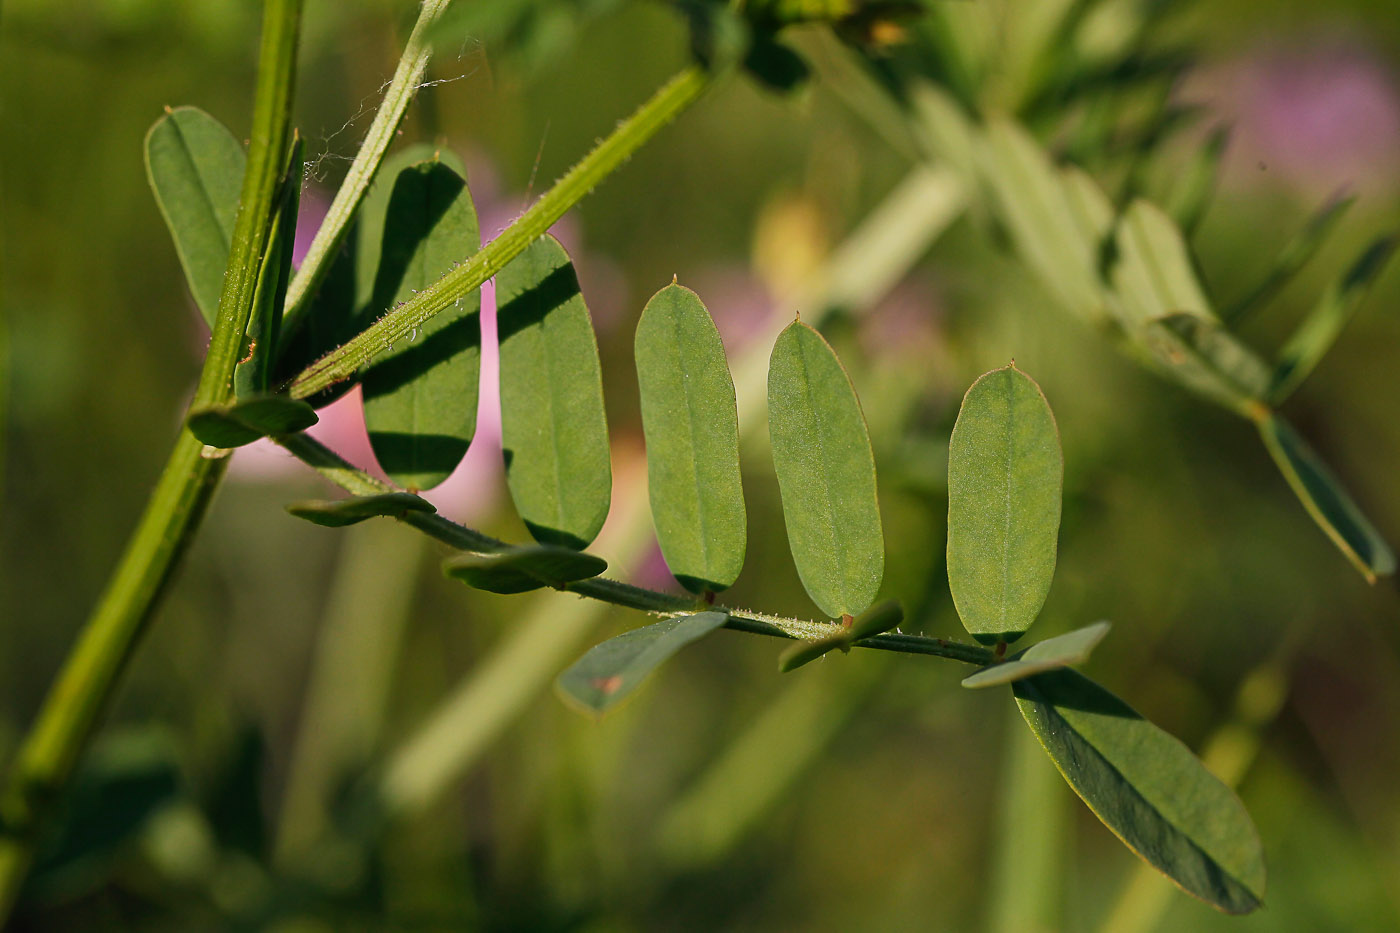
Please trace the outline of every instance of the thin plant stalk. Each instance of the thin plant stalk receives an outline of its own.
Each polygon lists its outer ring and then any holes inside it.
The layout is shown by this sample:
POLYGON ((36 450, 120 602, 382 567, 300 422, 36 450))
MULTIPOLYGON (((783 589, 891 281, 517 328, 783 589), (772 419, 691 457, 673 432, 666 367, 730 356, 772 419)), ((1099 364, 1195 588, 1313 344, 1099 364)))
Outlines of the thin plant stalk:
MULTIPOLYGON (((202 445, 186 430, 182 430, 144 513, 106 589, 59 674, 17 756, 0 798, 0 926, 4 925, 17 898, 48 815, 59 798, 82 751, 150 619, 151 613, 201 520, 226 466, 224 459, 205 459, 202 445)), ((214 331, 192 405, 218 404, 230 397, 234 371, 252 307, 261 260, 270 231, 274 196, 285 165, 301 8, 300 0, 268 0, 264 9, 259 67, 247 164, 214 331)))

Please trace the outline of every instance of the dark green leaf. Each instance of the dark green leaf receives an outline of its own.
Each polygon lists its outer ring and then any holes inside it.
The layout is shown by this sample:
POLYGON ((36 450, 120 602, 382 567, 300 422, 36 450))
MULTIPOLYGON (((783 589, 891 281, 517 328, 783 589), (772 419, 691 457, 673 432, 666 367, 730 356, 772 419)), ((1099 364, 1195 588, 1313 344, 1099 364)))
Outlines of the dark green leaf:
POLYGON ((896 627, 903 621, 904 613, 901 604, 896 600, 888 600, 873 607, 856 617, 849 628, 850 637, 854 641, 879 635, 896 627))
POLYGON ((1397 241, 1394 236, 1384 236, 1374 241, 1341 279, 1329 288, 1282 349, 1269 392, 1269 399, 1274 404, 1279 404, 1290 395, 1312 371, 1332 346, 1369 291, 1372 284, 1386 268, 1395 251, 1397 241))
POLYGON ((835 353, 819 333, 799 320, 783 329, 771 353, 768 383, 768 412, 772 451, 791 551, 805 589, 822 611, 832 617, 861 614, 873 602, 883 576, 884 546, 873 455, 866 425, 854 388, 835 353))
POLYGON ((681 584, 693 592, 720 591, 733 584, 743 565, 746 547, 746 517, 740 472, 735 391, 719 333, 697 294, 674 283, 660 290, 647 304, 637 325, 635 351, 647 455, 649 498, 659 543, 669 568, 681 584))
POLYGON ((835 650, 847 651, 853 642, 848 632, 843 631, 820 639, 798 641, 784 650, 779 657, 779 669, 781 673, 791 672, 835 650))
POLYGON ((1063 462, 1057 426, 1048 403, 1037 384, 1013 365, 980 376, 966 394, 949 442, 948 576, 954 603, 967 631, 984 644, 1018 639, 1035 620, 1049 592, 1055 569, 1063 477, 1063 462))
POLYGON ((1312 449, 1280 415, 1272 414, 1257 422, 1264 443, 1287 481, 1308 512, 1341 551, 1371 583, 1394 572, 1396 564, 1394 552, 1351 498, 1335 475, 1312 449))
POLYGON ((342 527, 358 523, 374 517, 395 517, 411 512, 435 513, 436 508, 430 503, 418 496, 407 492, 394 492, 367 496, 356 496, 335 500, 306 500, 289 504, 285 507, 290 514, 325 527, 342 527))
POLYGON ((760 31, 754 35, 744 59, 744 69, 764 86, 780 93, 791 93, 802 88, 810 78, 811 71, 802 56, 785 44, 760 31))
POLYGON ((1258 407, 1269 387, 1270 373, 1265 362, 1216 320, 1191 313, 1172 313, 1148 322, 1143 332, 1145 342, 1169 375, 1191 390, 1248 416, 1251 410, 1258 407))
POLYGON ((666 619, 610 639, 594 647, 559 676, 555 685, 563 698, 583 711, 601 715, 630 695, 651 672, 683 648, 723 626, 728 616, 720 611, 707 611, 692 615, 666 619))
POLYGON ((294 139, 288 169, 282 180, 265 256, 260 271, 252 311, 246 333, 246 353, 235 369, 235 396, 245 397, 268 392, 271 372, 276 359, 284 301, 291 273, 295 233, 304 173, 302 140, 298 134, 294 139))
POLYGON ((1355 201, 1354 197, 1332 199, 1308 221, 1304 228, 1285 245, 1258 283, 1247 291, 1244 296, 1223 311, 1220 318, 1233 326, 1252 311, 1265 304, 1279 293, 1318 252, 1340 220, 1355 201))
POLYGON ((1205 769, 1187 747, 1146 720, 1106 690, 1071 669, 1063 669, 1017 681, 1013 688, 1024 718, 1073 789, 1122 841, 1184 890, 1229 913, 1247 913, 1260 906, 1266 878, 1262 849, 1250 816, 1233 792, 1205 769))
POLYGON ((535 545, 512 548, 498 553, 482 554, 467 553, 449 558, 442 564, 445 574, 478 589, 504 594, 518 593, 546 587, 559 587, 569 583, 597 576, 606 570, 607 562, 601 558, 564 547, 549 545, 535 545))
MULTIPOLYGON (((378 462, 395 482, 410 490, 430 489, 448 478, 465 454, 475 430, 481 347, 479 291, 430 319, 417 331, 378 355, 362 375, 366 427, 378 462)), ((426 288, 481 246, 475 209, 465 181, 447 165, 433 160, 406 167, 397 176, 386 210, 378 268, 370 302, 372 308, 389 308, 426 288)))
POLYGON ((314 410, 305 402, 278 395, 250 396, 227 405, 211 406, 191 411, 187 419, 188 428, 201 442, 211 447, 225 449, 243 446, 263 437, 300 432, 317 423, 318 418, 314 410))
POLYGON ((242 145, 218 120, 193 106, 171 109, 153 125, 145 140, 145 158, 148 178, 171 235, 196 304, 211 327, 217 311, 246 161, 242 145))
POLYGON ((611 493, 611 464, 597 347, 590 319, 572 264, 560 243, 547 235, 530 246, 496 275, 500 353, 500 382, 502 438, 508 484, 516 507, 533 536, 541 542, 582 549, 595 538, 607 516, 611 493))
POLYGON ((1002 663, 991 665, 964 679, 962 685, 968 688, 981 688, 1011 683, 1042 672, 1080 664, 1087 660, 1092 651, 1108 632, 1110 624, 1104 620, 1091 625, 1038 643, 1002 663))

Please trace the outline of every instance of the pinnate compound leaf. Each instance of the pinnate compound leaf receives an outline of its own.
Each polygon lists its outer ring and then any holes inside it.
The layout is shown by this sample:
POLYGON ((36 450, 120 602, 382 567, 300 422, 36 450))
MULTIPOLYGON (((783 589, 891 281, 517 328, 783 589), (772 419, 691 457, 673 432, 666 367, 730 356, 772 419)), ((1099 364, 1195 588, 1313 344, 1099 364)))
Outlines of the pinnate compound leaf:
POLYGON ((317 423, 318 417, 310 405, 302 401, 279 395, 255 395, 224 405, 216 405, 192 410, 187 419, 189 430, 203 443, 213 448, 228 449, 246 445, 263 437, 301 432, 317 423))
POLYGON ((1177 312, 1149 321, 1143 332, 1146 343, 1168 374, 1185 387, 1218 403, 1246 414, 1267 394, 1271 378, 1269 368, 1259 356, 1216 320, 1191 313, 1177 312))
POLYGON ((1063 461, 1057 426, 1048 403, 1037 384, 1013 365, 984 374, 968 389, 950 439, 949 460, 948 577, 955 606, 968 632, 986 644, 1018 639, 1035 620, 1049 592, 1055 568, 1063 481, 1063 461))
MULTIPOLYGON (((377 461, 396 483, 411 490, 430 489, 448 478, 465 454, 475 431, 481 351, 480 293, 473 292, 376 356, 361 375, 366 425, 377 461)), ((476 213, 466 182, 448 165, 434 160, 405 167, 397 176, 388 201, 381 238, 382 247, 370 301, 371 308, 389 308, 431 285, 481 246, 476 213)))
POLYGON ((1065 778, 1091 809, 1127 846, 1186 891, 1227 913, 1246 914, 1261 905, 1266 876, 1261 844, 1251 818, 1236 795, 1208 771, 1186 746, 1148 721, 1099 685, 1068 668, 1017 680, 1012 686, 1023 717, 1065 778))
POLYGON ((853 385, 833 350, 817 331, 797 320, 780 334, 771 353, 768 383, 768 411, 771 445, 791 551, 801 580, 814 602, 829 616, 858 615, 871 605, 879 588, 884 569, 884 544, 877 496, 874 458, 866 425, 853 385))
POLYGON ((720 335, 698 295, 674 283, 657 292, 644 308, 636 330, 635 352, 647 456, 650 504, 660 546, 669 568, 681 584, 691 592, 720 591, 732 585, 744 564, 747 526, 740 471, 735 391, 720 335))
POLYGON ((1394 552, 1352 499, 1339 480, 1316 453, 1281 415, 1274 413, 1256 422, 1264 443, 1286 480, 1308 512, 1334 543, 1370 583, 1395 572, 1396 562, 1394 552))
POLYGON ((512 594, 548 587, 557 587, 599 575, 607 569, 607 562, 601 558, 564 547, 549 545, 534 545, 512 548, 496 553, 467 553, 448 558, 443 565, 444 573, 475 588, 499 594, 512 594))
POLYGON ((333 500, 306 500, 287 504, 286 509, 292 515, 325 527, 342 527, 355 524, 376 517, 394 517, 410 512, 434 513, 437 509, 431 503, 414 494, 404 491, 365 496, 355 496, 333 500))
POLYGON ((1303 382, 1330 349, 1394 254, 1398 238, 1385 235, 1373 242, 1340 280, 1329 288, 1282 349, 1269 392, 1270 402, 1280 404, 1303 382))
POLYGON ((1047 671, 1078 665, 1086 661, 1092 651, 1108 632, 1110 625, 1106 620, 1038 643, 1001 663, 990 665, 962 680, 962 686, 969 688, 982 688, 1011 683, 1047 671))
POLYGON ((633 693, 650 673, 682 649, 723 626, 728 616, 721 611, 707 611, 691 615, 666 619, 626 633, 596 645, 557 678, 556 687, 565 701, 585 712, 602 715, 633 693))
POLYGON ((611 493, 611 464, 597 345, 589 315, 571 262, 561 244, 547 235, 528 247, 496 275, 499 338, 502 436, 508 485, 519 514, 536 540, 581 550, 595 538, 607 516, 611 493))
POLYGON ((212 327, 219 302, 246 161, 242 145, 218 120, 196 107, 181 107, 170 110, 152 126, 145 139, 145 157, 148 179, 173 240, 191 292, 206 321, 212 327))

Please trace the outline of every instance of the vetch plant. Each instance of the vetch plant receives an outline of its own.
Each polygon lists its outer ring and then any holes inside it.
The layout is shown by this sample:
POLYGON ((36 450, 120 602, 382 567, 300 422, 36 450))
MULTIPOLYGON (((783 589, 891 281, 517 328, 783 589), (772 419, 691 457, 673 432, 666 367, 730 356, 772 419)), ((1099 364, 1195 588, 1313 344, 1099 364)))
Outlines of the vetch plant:
MULTIPOLYGON (((1391 549, 1277 408, 1318 363, 1391 253, 1392 241, 1378 240, 1331 290, 1270 367, 1229 326, 1278 287, 1270 278, 1232 313, 1217 311, 1191 257, 1188 236, 1204 208, 1219 151, 1213 143, 1166 208, 1145 197, 1137 168, 1165 128, 1144 127, 1116 200, 1083 166, 1058 163, 1030 127, 1070 115, 1072 102, 1101 90, 1093 79, 1142 55, 1131 43, 1102 60, 1058 69, 1039 67, 1060 39, 1086 28, 1066 4, 1028 47, 1033 67, 1000 71, 979 57, 959 13, 909 19, 900 3, 685 3, 695 57, 496 237, 484 244, 464 165, 446 148, 417 145, 387 154, 436 42, 451 25, 446 0, 425 2, 384 101, 304 262, 293 270, 292 249, 305 171, 303 144, 289 122, 302 5, 296 0, 267 0, 251 137, 247 149, 210 114, 186 106, 160 117, 144 143, 149 181, 195 301, 214 334, 184 426, 127 551, 17 756, 0 797, 0 923, 12 908, 54 811, 235 448, 268 437, 349 495, 288 504, 291 515, 331 528, 388 516, 447 546, 445 575, 497 595, 551 589, 642 613, 646 623, 594 646, 556 676, 556 690, 573 708, 601 716, 628 698, 661 664, 720 629, 790 640, 777 662, 784 674, 853 647, 945 659, 975 668, 961 681, 969 689, 1009 687, 1020 714, 1071 788, 1129 848, 1187 892, 1230 914, 1260 907, 1266 880, 1261 843, 1243 803, 1182 744, 1077 670, 1109 630, 1105 621, 1019 648, 1050 594, 1059 543, 1065 459, 1047 396, 1015 363, 985 373, 968 388, 947 444, 947 588, 971 642, 903 633, 900 601, 880 601, 886 557, 874 448, 856 387, 818 321, 796 317, 777 335, 766 361, 767 428, 788 546, 798 577, 821 617, 814 620, 726 605, 746 560, 749 522, 740 459, 741 413, 727 351, 701 296, 673 279, 641 307, 633 340, 652 520, 661 552, 685 595, 606 578, 607 560, 589 552, 611 512, 614 477, 598 341, 573 262, 549 228, 717 80, 738 70, 779 91, 801 85, 810 70, 786 37, 793 23, 829 24, 877 74, 924 158, 938 157, 941 174, 913 178, 919 219, 935 228, 965 206, 996 228, 1050 293, 1160 374, 1251 421, 1306 509, 1369 581, 1395 570, 1391 549), (502 440, 509 497, 533 542, 506 542, 442 517, 422 495, 449 477, 475 439, 482 351, 480 287, 494 278, 497 300, 502 440), (387 483, 307 436, 321 406, 359 386, 371 445, 387 483)), ((371 838, 392 818, 391 792, 372 782, 350 792, 353 830, 371 838)), ((1272 273, 1284 279, 1310 254, 1334 215, 1327 212, 1272 273)), ((1083 152, 1111 151, 1088 120, 1075 126, 1083 152)), ((915 256, 933 232, 905 218, 901 233, 915 256)))

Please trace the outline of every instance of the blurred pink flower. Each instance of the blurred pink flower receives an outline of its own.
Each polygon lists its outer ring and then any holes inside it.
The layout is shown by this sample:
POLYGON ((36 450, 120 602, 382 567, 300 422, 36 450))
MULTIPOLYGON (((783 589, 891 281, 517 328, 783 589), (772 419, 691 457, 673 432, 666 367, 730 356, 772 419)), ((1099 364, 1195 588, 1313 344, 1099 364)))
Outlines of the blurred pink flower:
POLYGON ((1204 73, 1188 89, 1191 97, 1205 97, 1234 129, 1227 165, 1226 181, 1234 184, 1277 183, 1301 190, 1313 197, 1346 185, 1358 190, 1383 192, 1394 188, 1400 161, 1400 97, 1395 75, 1366 43, 1352 39, 1321 41, 1314 38, 1295 46, 1276 45, 1258 50, 1204 73))

